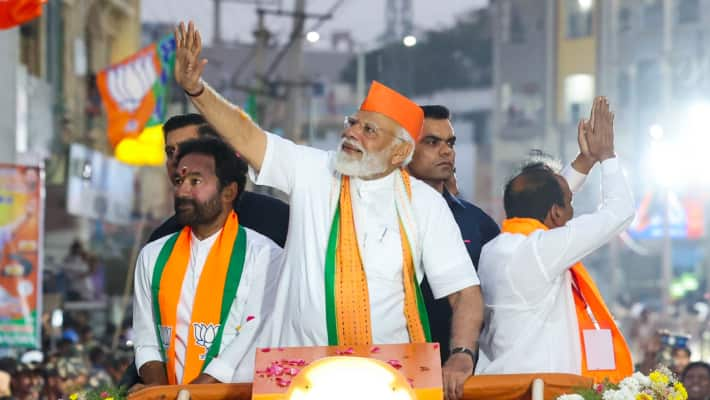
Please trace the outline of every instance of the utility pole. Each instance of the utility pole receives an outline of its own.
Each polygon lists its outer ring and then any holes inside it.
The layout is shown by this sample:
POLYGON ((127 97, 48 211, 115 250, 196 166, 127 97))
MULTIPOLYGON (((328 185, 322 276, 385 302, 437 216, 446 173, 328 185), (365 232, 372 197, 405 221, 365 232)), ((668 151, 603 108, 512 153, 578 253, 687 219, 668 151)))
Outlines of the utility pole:
POLYGON ((221 29, 221 18, 222 0, 213 0, 214 4, 213 13, 213 24, 214 28, 213 39, 213 43, 216 47, 223 44, 223 39, 221 35, 222 30, 221 29))
MULTIPOLYGON (((672 54, 673 32, 673 0, 664 0, 662 3, 663 11, 662 72, 662 101, 664 126, 670 127, 668 116, 671 109, 672 81, 672 54)), ((672 300, 669 289, 673 277, 672 246, 672 239, 670 229, 670 212, 671 190, 666 186, 662 190, 664 204, 662 261, 661 266, 661 281, 659 287, 662 296, 663 304, 663 316, 669 316, 671 312, 672 300)))
MULTIPOLYGON (((266 9, 261 6, 269 4, 273 5, 277 1, 271 0, 215 0, 215 26, 217 31, 220 10, 220 3, 224 1, 246 4, 253 4, 257 6, 257 27, 254 32, 255 43, 254 56, 256 79, 255 86, 247 90, 257 96, 257 109, 264 120, 266 105, 263 100, 263 95, 270 77, 275 71, 284 56, 287 60, 287 79, 281 83, 287 85, 286 118, 283 125, 290 138, 297 142, 301 141, 303 129, 302 106, 304 95, 304 88, 308 86, 303 75, 303 48, 304 26, 307 19, 326 20, 332 18, 331 14, 316 14, 306 13, 306 0, 295 0, 295 10, 289 11, 281 9, 266 9), (271 34, 266 28, 265 15, 272 15, 282 17, 290 17, 294 21, 288 44, 274 58, 266 69, 266 52, 271 34)), ((219 33, 215 31, 215 44, 220 38, 219 33)))
POLYGON ((304 88, 298 83, 304 81, 303 72, 303 41, 302 39, 304 31, 306 0, 295 0, 295 6, 293 18, 293 26, 291 36, 292 43, 287 55, 287 79, 293 83, 288 90, 288 100, 286 110, 286 119, 284 129, 288 132, 287 134, 294 142, 299 143, 303 139, 302 105, 304 97, 304 88))
POLYGON ((256 96, 257 112, 259 116, 266 116, 266 106, 260 93, 265 89, 264 75, 265 73, 265 57, 264 57, 270 37, 270 32, 266 29, 265 22, 265 13, 263 9, 257 9, 257 27, 253 33, 255 41, 254 61, 255 61, 256 90, 254 95, 256 96))

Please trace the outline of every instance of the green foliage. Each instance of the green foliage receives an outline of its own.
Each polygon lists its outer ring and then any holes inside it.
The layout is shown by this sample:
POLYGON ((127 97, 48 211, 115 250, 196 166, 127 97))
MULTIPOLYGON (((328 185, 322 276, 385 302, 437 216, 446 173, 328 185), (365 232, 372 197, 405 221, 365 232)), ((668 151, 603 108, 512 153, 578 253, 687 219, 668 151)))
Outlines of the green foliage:
POLYGON ((75 393, 69 396, 69 400, 123 400, 127 399, 127 388, 122 386, 116 387, 110 386, 112 387, 101 387, 96 389, 92 389, 84 392, 75 393))

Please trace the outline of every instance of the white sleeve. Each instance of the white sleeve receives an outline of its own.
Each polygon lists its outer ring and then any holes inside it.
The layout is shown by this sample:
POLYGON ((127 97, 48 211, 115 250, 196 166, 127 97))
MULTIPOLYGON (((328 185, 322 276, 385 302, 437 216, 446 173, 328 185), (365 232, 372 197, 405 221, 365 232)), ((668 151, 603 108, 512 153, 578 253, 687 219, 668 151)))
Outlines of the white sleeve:
POLYGON ((205 373, 224 383, 247 382, 253 380, 255 351, 258 340, 264 329, 266 318, 272 314, 273 302, 275 295, 275 288, 278 283, 281 269, 283 250, 273 243, 273 246, 265 246, 260 248, 251 266, 253 273, 248 303, 240 323, 241 328, 238 335, 215 357, 205 369, 205 373))
POLYGON ((439 299, 468 287, 480 284, 476 271, 467 251, 459 228, 443 197, 437 195, 432 204, 433 209, 425 225, 420 227, 422 231, 422 261, 425 273, 435 298, 439 299))
POLYGON ((164 361, 162 357, 160 346, 157 340, 155 323, 153 315, 151 284, 153 268, 148 265, 145 249, 139 255, 136 264, 134 279, 133 325, 134 334, 135 362, 137 370, 140 371, 141 366, 150 361, 164 361))
POLYGON ((607 243, 629 225, 633 219, 635 210, 632 193, 617 159, 611 158, 602 163, 602 205, 596 212, 571 219, 565 226, 542 232, 535 233, 536 239, 534 246, 538 256, 538 262, 543 274, 548 282, 554 279, 588 254, 607 243))
POLYGON ((569 186, 572 193, 576 193, 582 187, 586 180, 587 177, 588 176, 574 169, 574 168, 570 163, 562 170, 561 175, 567 182, 569 186))
POLYGON ((272 187, 290 195, 297 184, 299 177, 312 175, 316 168, 322 168, 322 163, 328 156, 327 152, 310 147, 296 144, 291 141, 270 133, 266 133, 267 143, 263 162, 260 171, 256 172, 250 165, 249 170, 249 177, 255 184, 272 187))

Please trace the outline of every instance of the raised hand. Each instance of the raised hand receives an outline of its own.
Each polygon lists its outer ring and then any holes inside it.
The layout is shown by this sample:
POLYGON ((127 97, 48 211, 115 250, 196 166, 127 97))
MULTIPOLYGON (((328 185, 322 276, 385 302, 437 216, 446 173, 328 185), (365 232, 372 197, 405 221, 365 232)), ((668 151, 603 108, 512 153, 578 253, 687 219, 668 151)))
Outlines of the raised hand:
POLYGON ((614 118, 614 114, 610 110, 608 100, 604 97, 596 97, 594 102, 591 125, 591 131, 587 131, 586 137, 590 154, 598 161, 603 161, 609 158, 615 157, 614 146, 614 130, 613 126, 614 118))
POLYGON ((204 68, 207 63, 207 59, 199 59, 200 54, 202 47, 201 35, 191 20, 186 28, 182 21, 175 30, 176 54, 175 58, 174 75, 177 82, 187 93, 193 95, 201 93, 203 87, 203 83, 201 77, 204 68))
MULTIPOLYGON (((579 148, 579 153, 573 162, 572 167, 579 172, 586 175, 593 167, 597 160, 590 151, 587 137, 591 134, 592 130, 591 117, 590 120, 580 120, 578 124, 578 137, 577 137, 579 148)), ((594 107, 592 110, 592 117, 594 114, 594 107)))

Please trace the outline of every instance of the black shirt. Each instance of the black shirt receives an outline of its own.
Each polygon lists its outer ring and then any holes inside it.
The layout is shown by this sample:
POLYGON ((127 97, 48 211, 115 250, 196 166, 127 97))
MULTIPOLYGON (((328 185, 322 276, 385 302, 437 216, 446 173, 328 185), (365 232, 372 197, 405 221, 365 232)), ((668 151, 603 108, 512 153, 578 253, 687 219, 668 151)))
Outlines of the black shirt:
MULTIPOLYGON (((467 250, 475 268, 477 269, 482 246, 501 233, 498 225, 482 210, 476 206, 445 191, 443 195, 459 227, 467 250)), ((429 318, 432 340, 440 343, 442 362, 445 362, 448 357, 450 340, 452 311, 447 298, 435 299, 426 278, 422 283, 422 292, 427 309, 429 318)))
MULTIPOLYGON (((289 206, 285 203, 279 200, 269 196, 252 192, 244 191, 236 203, 233 210, 238 213, 240 225, 251 229, 268 237, 281 247, 284 247, 288 230, 289 214, 289 206)), ((151 234, 148 243, 165 236, 179 231, 183 226, 179 224, 174 214, 168 219, 151 234)))

